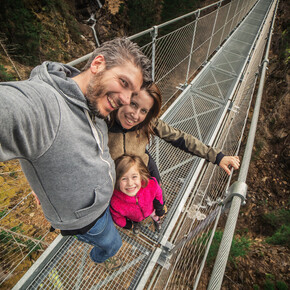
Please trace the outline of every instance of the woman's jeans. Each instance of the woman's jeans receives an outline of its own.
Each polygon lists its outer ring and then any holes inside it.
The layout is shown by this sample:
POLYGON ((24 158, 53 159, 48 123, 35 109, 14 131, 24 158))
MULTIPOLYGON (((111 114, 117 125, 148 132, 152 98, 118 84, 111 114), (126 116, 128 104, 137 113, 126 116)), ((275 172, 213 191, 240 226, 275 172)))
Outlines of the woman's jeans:
POLYGON ((94 246, 90 253, 90 256, 93 261, 97 263, 101 263, 111 257, 115 255, 121 246, 122 242, 120 235, 114 224, 108 207, 104 215, 99 219, 97 221, 93 227, 86 233, 82 235, 76 235, 77 239, 81 241, 89 244, 94 246))

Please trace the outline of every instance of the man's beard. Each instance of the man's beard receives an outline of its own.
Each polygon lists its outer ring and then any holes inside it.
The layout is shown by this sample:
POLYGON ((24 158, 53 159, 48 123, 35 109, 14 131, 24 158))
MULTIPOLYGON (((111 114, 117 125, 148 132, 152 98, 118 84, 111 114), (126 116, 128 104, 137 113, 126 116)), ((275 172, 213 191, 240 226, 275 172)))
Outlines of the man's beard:
POLYGON ((104 119, 107 117, 102 114, 98 106, 98 99, 102 96, 104 96, 105 88, 102 84, 102 78, 103 72, 99 72, 101 73, 96 74, 90 81, 87 87, 86 94, 87 103, 90 110, 93 115, 99 118, 104 119))

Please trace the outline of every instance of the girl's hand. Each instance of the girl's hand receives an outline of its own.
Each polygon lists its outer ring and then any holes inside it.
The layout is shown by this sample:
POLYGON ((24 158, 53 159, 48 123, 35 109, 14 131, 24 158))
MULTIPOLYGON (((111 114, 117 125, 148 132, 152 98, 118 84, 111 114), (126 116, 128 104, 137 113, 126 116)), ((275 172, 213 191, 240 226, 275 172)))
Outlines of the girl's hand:
POLYGON ((226 172, 229 176, 231 172, 230 168, 231 170, 232 166, 235 170, 239 169, 240 165, 240 160, 238 156, 224 156, 221 160, 219 166, 226 171, 226 172))
POLYGON ((165 217, 167 213, 167 207, 168 206, 164 205, 163 210, 164 210, 164 214, 161 216, 159 216, 160 220, 163 220, 165 217))

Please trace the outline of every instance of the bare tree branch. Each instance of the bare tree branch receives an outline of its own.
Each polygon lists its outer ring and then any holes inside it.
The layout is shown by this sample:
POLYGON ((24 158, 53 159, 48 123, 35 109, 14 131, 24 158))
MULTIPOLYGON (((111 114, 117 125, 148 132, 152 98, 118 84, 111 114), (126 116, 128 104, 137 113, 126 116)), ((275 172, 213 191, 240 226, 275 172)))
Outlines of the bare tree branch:
POLYGON ((7 52, 2 36, 0 39, 0 44, 3 50, 8 58, 12 65, 20 80, 22 80, 21 76, 20 76, 19 72, 16 67, 13 61, 10 57, 8 51, 7 52))

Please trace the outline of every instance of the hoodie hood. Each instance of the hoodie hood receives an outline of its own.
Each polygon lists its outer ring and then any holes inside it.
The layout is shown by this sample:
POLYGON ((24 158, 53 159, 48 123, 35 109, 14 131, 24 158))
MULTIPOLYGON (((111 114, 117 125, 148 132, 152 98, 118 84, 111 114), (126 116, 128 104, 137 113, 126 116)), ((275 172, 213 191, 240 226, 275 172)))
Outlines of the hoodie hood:
POLYGON ((80 72, 79 70, 71 66, 55 62, 46 61, 32 70, 30 77, 31 79, 35 78, 39 78, 43 81, 54 87, 66 100, 83 108, 89 110, 87 105, 87 101, 84 95, 76 82, 72 78, 78 75, 80 72))

